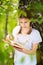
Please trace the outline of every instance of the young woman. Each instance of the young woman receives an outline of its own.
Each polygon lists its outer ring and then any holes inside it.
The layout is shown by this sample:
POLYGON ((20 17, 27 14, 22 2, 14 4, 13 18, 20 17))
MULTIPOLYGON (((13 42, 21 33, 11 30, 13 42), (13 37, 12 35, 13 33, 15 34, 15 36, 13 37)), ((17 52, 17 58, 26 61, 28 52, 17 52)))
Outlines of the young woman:
POLYGON ((19 19, 19 25, 17 26, 13 29, 13 33, 12 33, 14 37, 14 41, 11 41, 10 45, 11 43, 12 47, 13 45, 15 49, 14 60, 14 65, 36 65, 37 62, 36 57, 36 50, 39 43, 40 42, 42 41, 39 31, 33 28, 32 27, 30 24, 30 20, 31 22, 30 18, 27 17, 23 15, 21 15, 19 19), (15 43, 16 43, 16 44, 15 45, 15 43))

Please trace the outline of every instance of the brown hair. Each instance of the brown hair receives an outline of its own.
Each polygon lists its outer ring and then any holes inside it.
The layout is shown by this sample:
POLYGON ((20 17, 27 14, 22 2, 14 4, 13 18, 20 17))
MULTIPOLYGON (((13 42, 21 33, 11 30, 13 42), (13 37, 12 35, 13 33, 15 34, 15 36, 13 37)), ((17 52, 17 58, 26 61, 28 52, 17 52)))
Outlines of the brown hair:
POLYGON ((26 18, 31 19, 32 18, 32 14, 31 10, 21 9, 19 13, 21 13, 19 17, 20 18, 26 18))
MULTIPOLYGON (((32 17, 31 13, 29 11, 25 10, 24 13, 25 11, 26 15, 22 14, 18 17, 21 18, 31 19, 32 17)), ((32 30, 32 27, 31 27, 30 28, 30 29, 28 33, 26 34, 30 34, 32 30)), ((21 33, 22 28, 21 28, 18 34, 21 33)), ((31 24, 30 22, 30 26, 32 25, 31 24)))
POLYGON ((26 16, 23 14, 21 14, 19 18, 26 18, 31 19, 31 17, 26 15, 26 16))
MULTIPOLYGON (((30 29, 27 34, 30 34, 32 31, 32 27, 30 27, 30 29)), ((22 27, 18 33, 19 35, 21 33, 22 27)))

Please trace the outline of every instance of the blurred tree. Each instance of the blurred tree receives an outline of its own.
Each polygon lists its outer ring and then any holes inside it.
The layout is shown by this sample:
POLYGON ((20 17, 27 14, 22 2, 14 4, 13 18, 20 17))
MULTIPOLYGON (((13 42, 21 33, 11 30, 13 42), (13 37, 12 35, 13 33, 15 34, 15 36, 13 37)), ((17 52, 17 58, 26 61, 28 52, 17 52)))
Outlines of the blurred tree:
POLYGON ((18 4, 18 0, 0 0, 0 65, 10 65, 8 64, 13 65, 14 61, 13 59, 13 55, 14 49, 10 46, 8 42, 4 43, 3 41, 3 37, 4 39, 9 32, 11 34, 12 33, 12 29, 17 25, 17 20, 18 14, 17 16, 18 4), (11 23, 12 23, 12 24, 11 25, 11 23))
POLYGON ((40 33, 42 38, 42 42, 39 44, 36 55, 37 55, 37 65, 43 65, 43 0, 19 0, 19 9, 27 12, 27 13, 30 17, 30 12, 32 16, 32 22, 31 23, 32 27, 38 30, 39 30, 40 33))
POLYGON ((12 65, 13 63, 13 55, 12 57, 14 50, 10 45, 9 47, 9 43, 7 43, 9 42, 5 43, 1 40, 5 37, 6 37, 6 36, 9 32, 11 34, 12 33, 12 29, 17 25, 18 18, 21 14, 22 12, 25 16, 26 14, 24 11, 21 10, 26 10, 27 14, 29 14, 30 16, 30 12, 33 18, 32 21, 32 26, 40 31, 42 38, 43 40, 43 0, 0 0, 0 65, 10 65, 8 64, 12 65), (18 14, 19 14, 19 15, 18 16, 18 14), (4 43, 4 44, 3 45, 3 43, 4 43), (11 64, 11 62, 12 62, 12 63, 11 64))

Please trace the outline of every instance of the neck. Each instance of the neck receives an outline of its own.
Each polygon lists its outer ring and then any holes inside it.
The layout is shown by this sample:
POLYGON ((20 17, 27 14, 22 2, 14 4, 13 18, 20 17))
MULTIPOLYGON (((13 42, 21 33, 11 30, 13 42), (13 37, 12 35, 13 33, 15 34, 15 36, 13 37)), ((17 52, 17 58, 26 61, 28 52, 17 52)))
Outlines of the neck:
POLYGON ((31 27, 29 28, 22 28, 21 33, 24 34, 30 34, 31 32, 31 27))

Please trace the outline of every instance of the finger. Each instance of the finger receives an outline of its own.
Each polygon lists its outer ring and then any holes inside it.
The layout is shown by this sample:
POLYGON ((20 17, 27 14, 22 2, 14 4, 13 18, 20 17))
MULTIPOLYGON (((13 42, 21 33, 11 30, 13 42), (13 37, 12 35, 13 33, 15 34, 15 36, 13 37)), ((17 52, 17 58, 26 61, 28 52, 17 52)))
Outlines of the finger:
POLYGON ((1 40, 6 43, 7 41, 4 39, 1 40))

